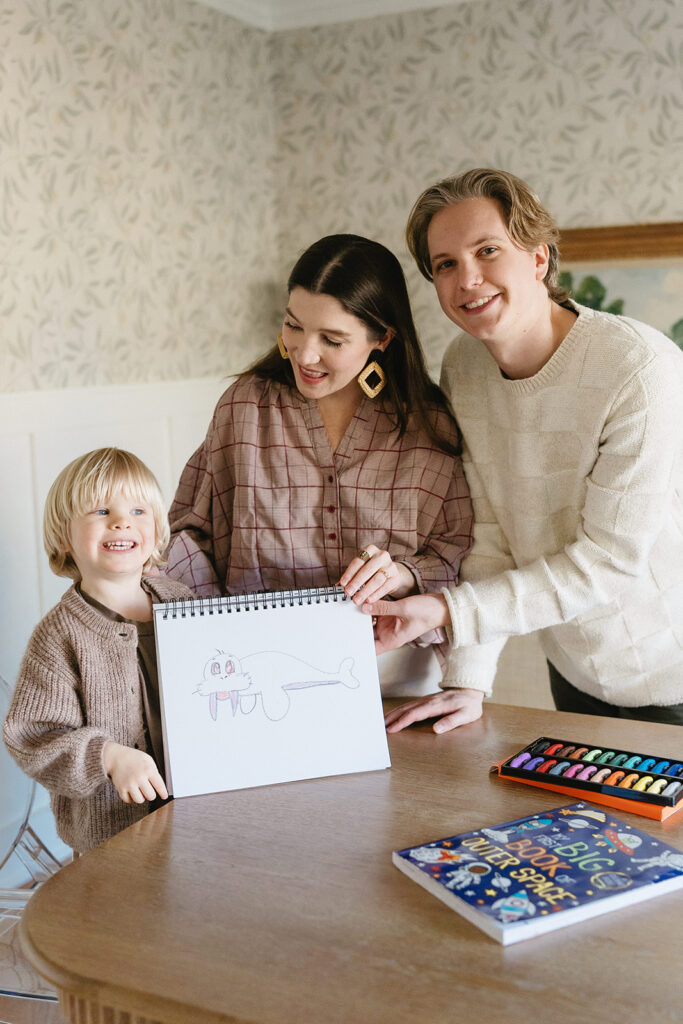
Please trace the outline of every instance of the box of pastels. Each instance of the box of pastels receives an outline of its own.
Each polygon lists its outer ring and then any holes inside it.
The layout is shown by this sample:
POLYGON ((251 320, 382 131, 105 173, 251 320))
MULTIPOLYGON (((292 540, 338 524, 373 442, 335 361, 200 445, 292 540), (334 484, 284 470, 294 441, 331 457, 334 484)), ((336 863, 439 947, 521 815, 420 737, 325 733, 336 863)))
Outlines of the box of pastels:
POLYGON ((541 737, 493 768, 501 777, 512 778, 522 782, 591 800, 662 821, 683 807, 683 759, 614 749, 598 748, 582 742, 541 737))

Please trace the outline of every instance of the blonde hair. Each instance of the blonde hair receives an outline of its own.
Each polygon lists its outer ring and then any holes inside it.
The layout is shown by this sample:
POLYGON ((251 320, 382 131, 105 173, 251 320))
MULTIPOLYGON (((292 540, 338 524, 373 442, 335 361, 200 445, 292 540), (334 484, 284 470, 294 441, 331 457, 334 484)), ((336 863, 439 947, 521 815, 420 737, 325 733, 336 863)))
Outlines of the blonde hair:
POLYGON ((164 563, 163 555, 170 538, 167 512, 158 482, 150 470, 133 453, 110 447, 92 451, 74 460, 61 471, 49 490, 45 504, 43 522, 43 539, 51 570, 57 575, 79 580, 80 574, 72 557, 64 548, 68 546, 70 525, 73 519, 103 502, 119 489, 142 500, 152 508, 155 525, 155 547, 142 570, 164 563))
POLYGON ((540 243, 548 246, 549 261, 544 283, 551 299, 559 303, 565 302, 569 293, 559 285, 559 231, 554 220, 528 185, 511 173, 487 168, 475 168, 453 177, 447 178, 426 189, 418 198, 411 211, 406 228, 406 235, 408 247, 421 273, 429 280, 433 280, 427 238, 430 221, 440 210, 468 199, 489 198, 498 202, 510 238, 521 250, 534 251, 540 243))

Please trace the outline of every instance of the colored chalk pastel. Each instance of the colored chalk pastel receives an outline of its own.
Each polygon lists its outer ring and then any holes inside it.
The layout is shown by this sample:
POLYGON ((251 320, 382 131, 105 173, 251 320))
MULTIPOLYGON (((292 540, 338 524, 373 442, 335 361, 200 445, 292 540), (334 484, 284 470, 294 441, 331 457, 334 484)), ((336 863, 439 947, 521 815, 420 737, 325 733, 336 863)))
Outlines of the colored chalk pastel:
POLYGON ((632 788, 634 783, 638 780, 639 777, 637 773, 631 773, 626 776, 619 784, 619 788, 632 788))
POLYGON ((650 784, 654 781, 653 776, 649 775, 645 775, 640 778, 633 786, 633 790, 643 792, 647 790, 650 784))
POLYGON ((548 758, 549 757, 557 753, 564 745, 562 742, 557 742, 550 745, 544 752, 548 758))
POLYGON ((582 771, 582 764, 574 764, 564 772, 562 778, 572 778, 576 776, 578 772, 582 771))
POLYGON ((570 755, 573 760, 580 758, 588 752, 589 748, 584 746, 578 748, 570 755))
POLYGON ((597 766, 593 765, 589 765, 586 767, 576 775, 576 778, 582 780, 586 781, 590 779, 597 771, 597 766))
POLYGON ((583 758, 584 761, 595 761, 598 756, 604 752, 598 748, 594 748, 587 753, 583 758))
POLYGON ((635 768, 640 764, 643 759, 640 755, 631 755, 623 764, 624 769, 631 769, 635 768))
POLYGON ((523 764, 522 767, 525 770, 531 771, 536 769, 544 760, 544 756, 540 756, 531 759, 531 760, 523 764))
POLYGON ((649 771, 651 770, 656 771, 653 767, 656 763, 657 759, 652 757, 647 757, 640 763, 639 768, 640 771, 649 771))
POLYGON ((653 773, 658 774, 663 774, 670 765, 670 761, 665 760, 661 760, 656 764, 651 769, 653 773))
POLYGON ((557 757, 566 757, 570 755, 576 749, 575 745, 567 745, 557 752, 557 757))
POLYGON ((591 781, 596 784, 603 783, 607 778, 610 774, 611 770, 609 767, 604 767, 599 769, 593 777, 591 781))
POLYGON ((654 781, 647 791, 649 794, 658 795, 662 794, 662 792, 667 785, 667 779, 659 779, 654 781))
POLYGON ((683 783, 679 782, 670 782, 664 790, 662 795, 667 796, 673 796, 677 794, 681 789, 683 787, 683 783))
POLYGON ((683 764, 679 763, 673 763, 670 767, 666 769, 665 774, 671 776, 679 775, 683 769, 683 764))
POLYGON ((544 773, 549 771, 551 767, 557 764, 557 760, 551 758, 539 766, 537 770, 538 772, 542 772, 544 773))
POLYGON ((531 760, 531 754, 526 751, 514 757, 509 766, 513 768, 521 767, 525 762, 531 760))
POLYGON ((564 760, 559 762, 553 767, 549 769, 549 774, 554 775, 561 775, 565 768, 570 766, 571 762, 564 760))
POLYGON ((622 765, 626 759, 628 755, 624 753, 616 755, 610 763, 614 767, 622 765))
POLYGON ((603 753, 596 759, 597 763, 606 764, 609 762, 612 757, 614 757, 615 753, 614 751, 610 751, 608 750, 603 753))
POLYGON ((531 751, 535 754, 540 754, 545 752, 550 745, 552 741, 546 739, 542 739, 533 744, 529 749, 531 751))
POLYGON ((604 784, 607 785, 615 786, 618 784, 619 780, 624 778, 626 772, 619 770, 612 772, 608 778, 606 779, 604 784))

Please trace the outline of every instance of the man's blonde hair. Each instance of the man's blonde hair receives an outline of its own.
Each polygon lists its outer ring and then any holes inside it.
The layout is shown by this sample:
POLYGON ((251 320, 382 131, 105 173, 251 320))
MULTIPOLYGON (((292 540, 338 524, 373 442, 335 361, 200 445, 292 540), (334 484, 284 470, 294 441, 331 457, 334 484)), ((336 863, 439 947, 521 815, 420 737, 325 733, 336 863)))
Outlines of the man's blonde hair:
POLYGON ((155 547, 144 566, 144 570, 164 562, 163 556, 170 538, 167 512, 158 482, 150 470, 133 454, 121 449, 109 447, 94 450, 74 460, 61 471, 49 490, 44 508, 43 527, 44 545, 52 571, 57 575, 79 580, 80 574, 72 557, 65 549, 70 543, 69 531, 71 522, 86 511, 98 506, 119 490, 148 504, 153 511, 155 526, 155 547))
POLYGON ((431 219, 444 208, 473 198, 488 198, 498 202, 510 238, 519 248, 532 252, 541 244, 548 245, 549 261, 544 283, 551 299, 559 303, 566 301, 569 293, 559 285, 559 231, 552 217, 529 186, 519 178, 509 172, 488 168, 475 168, 456 176, 444 179, 426 189, 417 199, 409 216, 406 233, 408 247, 420 271, 427 280, 433 280, 427 235, 431 219))

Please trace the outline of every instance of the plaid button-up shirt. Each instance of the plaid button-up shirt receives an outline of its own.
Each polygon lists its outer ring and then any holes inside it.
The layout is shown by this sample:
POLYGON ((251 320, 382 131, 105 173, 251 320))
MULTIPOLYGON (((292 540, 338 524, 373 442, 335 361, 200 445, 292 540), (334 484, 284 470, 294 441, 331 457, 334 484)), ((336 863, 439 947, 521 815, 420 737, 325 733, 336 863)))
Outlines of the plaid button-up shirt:
MULTIPOLYGON (((332 453, 316 400, 305 399, 293 388, 247 376, 230 386, 219 401, 205 440, 184 468, 170 512, 172 535, 167 574, 185 583, 200 597, 283 590, 334 585, 358 550, 372 542, 408 567, 415 576, 420 593, 456 583, 459 566, 472 542, 472 511, 467 484, 460 460, 437 449, 423 432, 410 426, 401 439, 381 406, 364 397, 336 451, 332 453)), ((455 443, 455 432, 444 412, 433 412, 442 432, 455 443)))

